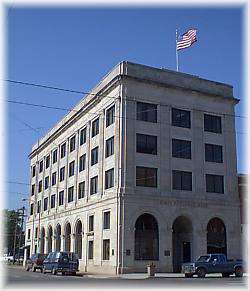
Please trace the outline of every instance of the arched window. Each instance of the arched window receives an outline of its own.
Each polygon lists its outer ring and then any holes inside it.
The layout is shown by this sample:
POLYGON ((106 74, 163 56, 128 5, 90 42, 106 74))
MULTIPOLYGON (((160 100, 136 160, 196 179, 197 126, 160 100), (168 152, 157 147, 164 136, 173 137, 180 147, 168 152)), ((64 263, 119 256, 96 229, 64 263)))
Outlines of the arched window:
POLYGON ((49 226, 48 233, 48 253, 52 252, 52 239, 53 231, 51 226, 49 226))
POLYGON ((137 220, 135 224, 135 260, 158 260, 159 258, 159 238, 158 225, 156 220, 153 215, 147 214, 142 214, 137 220))
POLYGON ((67 223, 66 227, 65 228, 65 251, 66 251, 70 252, 71 246, 71 227, 70 223, 67 223))
POLYGON ((80 220, 78 220, 76 224, 76 228, 75 235, 76 233, 75 242, 75 251, 78 255, 79 259, 83 258, 82 257, 82 224, 80 220))
POLYGON ((223 221, 221 219, 217 218, 212 218, 209 222, 207 226, 207 253, 222 253, 226 255, 227 255, 227 251, 226 232, 226 228, 223 221))
POLYGON ((56 228, 56 251, 60 251, 61 249, 61 227, 59 223, 56 228))

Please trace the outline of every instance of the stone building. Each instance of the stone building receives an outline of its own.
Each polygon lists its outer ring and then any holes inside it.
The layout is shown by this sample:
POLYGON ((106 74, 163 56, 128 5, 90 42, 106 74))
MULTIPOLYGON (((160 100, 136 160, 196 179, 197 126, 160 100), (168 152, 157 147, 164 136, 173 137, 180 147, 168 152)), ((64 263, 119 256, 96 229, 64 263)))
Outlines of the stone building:
POLYGON ((193 259, 208 252, 223 252, 230 258, 241 258, 239 199, 236 168, 236 150, 234 108, 238 101, 234 98, 232 86, 203 79, 196 76, 168 70, 155 68, 124 61, 115 66, 78 104, 41 139, 32 148, 30 155, 31 168, 30 189, 31 187, 30 212, 26 227, 26 236, 27 256, 35 252, 47 253, 53 250, 75 251, 79 254, 81 270, 89 272, 118 273, 145 271, 148 263, 154 262, 159 272, 178 272, 182 263, 193 259))

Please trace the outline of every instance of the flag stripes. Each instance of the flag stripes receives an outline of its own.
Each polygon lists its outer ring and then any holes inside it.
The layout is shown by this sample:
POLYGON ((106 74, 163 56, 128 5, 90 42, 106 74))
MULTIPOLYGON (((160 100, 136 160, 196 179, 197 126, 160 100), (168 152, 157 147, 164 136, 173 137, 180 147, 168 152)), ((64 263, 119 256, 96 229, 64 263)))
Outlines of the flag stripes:
POLYGON ((197 41, 196 34, 197 30, 195 29, 191 29, 189 30, 183 34, 181 40, 177 40, 176 44, 177 46, 177 50, 179 50, 190 47, 193 43, 197 41))

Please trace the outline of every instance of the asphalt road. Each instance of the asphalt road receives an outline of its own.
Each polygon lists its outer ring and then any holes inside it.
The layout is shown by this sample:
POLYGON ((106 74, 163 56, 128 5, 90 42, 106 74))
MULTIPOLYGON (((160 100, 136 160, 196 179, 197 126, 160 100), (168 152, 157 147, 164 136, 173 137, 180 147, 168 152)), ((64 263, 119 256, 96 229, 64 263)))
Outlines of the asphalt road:
POLYGON ((32 286, 51 285, 61 286, 79 285, 93 287, 102 287, 107 286, 127 288, 159 287, 163 287, 167 285, 172 285, 176 287, 180 285, 185 286, 202 286, 211 287, 211 285, 217 286, 238 287, 247 287, 246 277, 240 278, 231 277, 227 278, 223 278, 220 276, 209 276, 203 279, 195 278, 186 278, 173 275, 166 277, 163 274, 161 277, 149 278, 132 276, 124 278, 104 276, 90 276, 82 275, 70 276, 72 275, 63 276, 59 274, 55 276, 49 273, 43 274, 38 270, 37 272, 27 272, 22 267, 14 266, 6 266, 5 285, 14 287, 22 285, 23 286, 27 285, 32 286))

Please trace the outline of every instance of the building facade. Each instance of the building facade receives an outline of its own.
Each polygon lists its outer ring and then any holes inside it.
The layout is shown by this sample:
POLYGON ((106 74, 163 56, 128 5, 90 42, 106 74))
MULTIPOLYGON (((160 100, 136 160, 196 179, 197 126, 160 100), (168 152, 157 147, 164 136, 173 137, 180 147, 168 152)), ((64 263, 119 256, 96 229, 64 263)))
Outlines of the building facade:
POLYGON ((147 264, 153 262, 160 272, 178 272, 182 263, 193 259, 208 252, 223 252, 230 258, 241 258, 239 195, 236 168, 236 152, 234 108, 238 101, 233 95, 233 88, 229 85, 202 79, 195 76, 163 69, 159 69, 124 61, 115 66, 86 97, 82 100, 40 140, 33 146, 29 157, 31 163, 30 196, 30 212, 26 227, 26 257, 35 252, 47 253, 53 250, 75 251, 80 256, 80 269, 87 272, 120 273, 145 271, 147 264))

